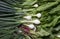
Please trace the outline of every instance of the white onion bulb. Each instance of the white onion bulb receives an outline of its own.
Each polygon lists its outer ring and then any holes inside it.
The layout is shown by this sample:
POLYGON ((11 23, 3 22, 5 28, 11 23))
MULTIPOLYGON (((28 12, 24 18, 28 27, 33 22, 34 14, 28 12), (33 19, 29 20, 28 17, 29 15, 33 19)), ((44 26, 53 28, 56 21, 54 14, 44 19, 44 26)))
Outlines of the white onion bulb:
POLYGON ((41 17, 41 13, 37 13, 39 14, 35 15, 39 18, 41 17))
POLYGON ((34 7, 38 7, 38 4, 35 4, 34 7))
POLYGON ((30 20, 32 19, 32 16, 24 16, 25 19, 30 20))
POLYGON ((17 31, 21 33, 22 31, 21 30, 17 31))
POLYGON ((40 20, 37 19, 32 22, 35 24, 40 24, 41 23, 40 20))
POLYGON ((35 26, 32 24, 26 25, 30 28, 33 29, 35 26))
POLYGON ((57 37, 60 37, 60 35, 57 35, 57 37))

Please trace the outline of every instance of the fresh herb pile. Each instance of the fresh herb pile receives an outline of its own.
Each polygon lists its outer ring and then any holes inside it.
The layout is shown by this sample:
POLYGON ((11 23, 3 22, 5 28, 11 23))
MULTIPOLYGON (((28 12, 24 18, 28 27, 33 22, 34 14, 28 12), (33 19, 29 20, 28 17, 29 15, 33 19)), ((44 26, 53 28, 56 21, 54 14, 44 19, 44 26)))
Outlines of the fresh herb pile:
POLYGON ((0 0, 0 39, 60 39, 60 0, 0 0), (35 26, 36 30, 35 31, 33 30, 32 29, 29 33, 28 31, 30 30, 28 27, 26 32, 25 29, 24 25, 25 26, 29 25, 27 24, 31 24, 30 26, 35 26), (34 19, 38 19, 38 21, 36 21, 33 23, 32 20, 36 20, 34 19), (22 27, 23 25, 24 29, 20 29, 22 28, 21 25, 22 27), (37 17, 37 14, 41 14, 39 15, 37 17), (32 22, 32 25, 31 23, 29 22, 32 22))

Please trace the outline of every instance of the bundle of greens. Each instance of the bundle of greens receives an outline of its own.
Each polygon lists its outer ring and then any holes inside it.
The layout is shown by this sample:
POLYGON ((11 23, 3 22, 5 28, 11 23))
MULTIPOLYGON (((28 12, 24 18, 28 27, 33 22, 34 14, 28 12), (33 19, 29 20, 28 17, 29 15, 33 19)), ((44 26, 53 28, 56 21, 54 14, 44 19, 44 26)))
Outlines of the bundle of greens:
POLYGON ((0 0, 0 39, 60 39, 60 0, 0 0), (19 24, 25 24, 23 26, 27 24, 29 24, 31 24, 29 22, 33 22, 32 21, 33 20, 35 20, 36 19, 40 19, 38 20, 42 23, 39 24, 39 22, 34 22, 33 24, 35 25, 36 29, 35 31, 30 31, 29 34, 27 34, 24 32, 21 33, 20 29, 21 30, 20 28, 22 26, 19 24), (28 16, 30 17, 27 17, 28 20, 27 21, 28 23, 27 22, 26 24, 26 19, 25 20, 26 17, 24 16, 28 16), (37 16, 38 13, 40 13, 40 18, 39 15, 37 16), (33 16, 32 17, 32 19, 31 18, 30 16, 33 16), (31 21, 30 20, 31 19, 32 20, 31 21), (19 25, 19 29, 18 27, 19 25))

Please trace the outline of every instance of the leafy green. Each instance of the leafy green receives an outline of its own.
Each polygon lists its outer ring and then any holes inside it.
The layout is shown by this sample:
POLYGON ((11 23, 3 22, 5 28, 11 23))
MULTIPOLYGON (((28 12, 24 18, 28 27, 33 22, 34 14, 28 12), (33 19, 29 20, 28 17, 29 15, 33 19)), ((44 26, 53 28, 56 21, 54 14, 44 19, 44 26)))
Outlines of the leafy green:
MULTIPOLYGON (((60 35, 60 0, 0 0, 0 39, 60 39, 60 37, 57 37, 57 35, 60 35), (22 16, 30 15, 34 15, 38 13, 41 13, 42 14, 41 18, 38 19, 41 21, 41 24, 37 25, 35 25, 37 29, 36 32, 30 31, 34 34, 28 35, 22 33, 19 33, 18 31, 19 29, 16 27, 22 23, 20 22, 26 20, 22 18, 24 17, 22 16), (33 8, 34 4, 38 4, 39 6, 35 8, 34 6, 33 8), (17 35, 16 32, 18 32, 17 35)), ((38 17, 33 17, 31 18, 35 19, 38 17)))

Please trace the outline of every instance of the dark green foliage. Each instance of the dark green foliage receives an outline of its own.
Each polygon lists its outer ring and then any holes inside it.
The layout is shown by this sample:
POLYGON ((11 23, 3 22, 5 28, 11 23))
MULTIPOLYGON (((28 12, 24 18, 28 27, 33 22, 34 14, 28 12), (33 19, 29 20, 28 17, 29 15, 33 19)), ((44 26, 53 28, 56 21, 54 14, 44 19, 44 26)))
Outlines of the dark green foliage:
MULTIPOLYGON (((57 35, 60 35, 60 0, 0 0, 0 39, 60 39, 60 37, 57 37, 57 35), (41 24, 36 26, 37 28, 36 33, 35 34, 30 36, 19 33, 15 33, 18 32, 19 29, 16 27, 21 24, 20 20, 21 21, 25 20, 23 18, 24 15, 28 15, 33 14, 33 15, 37 13, 41 13, 42 15, 41 19, 40 17, 41 24), (33 5, 37 3, 39 6, 38 8, 34 8, 33 5)), ((34 17, 33 19, 35 19, 34 17)))

